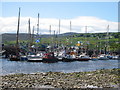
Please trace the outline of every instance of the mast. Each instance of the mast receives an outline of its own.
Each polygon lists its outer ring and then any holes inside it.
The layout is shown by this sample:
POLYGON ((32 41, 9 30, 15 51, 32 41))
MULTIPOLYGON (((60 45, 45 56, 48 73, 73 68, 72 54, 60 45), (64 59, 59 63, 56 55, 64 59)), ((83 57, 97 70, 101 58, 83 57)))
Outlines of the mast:
POLYGON ((20 18, 20 7, 19 9, 18 22, 17 30, 17 34, 16 39, 17 37, 16 42, 16 47, 18 48, 19 47, 18 43, 19 45, 18 41, 19 35, 19 30, 20 18))
POLYGON ((33 25, 32 36, 32 45, 34 41, 34 27, 33 25))
POLYGON ((31 46, 31 32, 30 23, 30 19, 29 17, 28 24, 28 28, 29 40, 29 50, 31 46))
POLYGON ((39 12, 38 14, 38 19, 37 30, 37 35, 39 35, 39 12))
MULTIPOLYGON (((37 29, 37 40, 40 41, 38 40, 39 36, 39 12, 38 14, 38 18, 37 29)), ((37 47, 36 51, 38 51, 38 44, 37 42, 37 47)))
POLYGON ((50 42, 50 47, 52 45, 52 41, 51 30, 51 24, 49 27, 50 39, 51 39, 50 42))
MULTIPOLYGON (((51 24, 49 27, 50 39, 50 44, 49 42, 50 46, 52 46, 52 42, 51 31, 51 24)), ((51 47, 50 50, 51 52, 51 47)))
POLYGON ((70 23, 70 45, 72 43, 71 38, 71 20, 70 23))
POLYGON ((86 33, 85 38, 85 43, 86 41, 85 45, 86 43, 85 48, 85 53, 87 53, 87 26, 85 26, 85 35, 86 33))
POLYGON ((107 38, 105 39, 107 39, 106 42, 106 52, 109 52, 109 24, 107 27, 107 36, 106 34, 107 38))
POLYGON ((18 55, 19 42, 18 40, 19 38, 19 31, 20 19, 20 7, 19 9, 18 22, 17 30, 16 41, 16 55, 18 55))
POLYGON ((49 28, 50 36, 51 34, 51 26, 50 24, 49 28))
POLYGON ((55 45, 56 39, 55 35, 55 31, 54 29, 54 32, 53 41, 54 39, 53 44, 53 48, 55 45))
POLYGON ((60 19, 59 21, 59 36, 60 34, 60 19))
POLYGON ((58 31, 59 37, 58 36, 59 40, 58 38, 59 41, 59 46, 61 44, 60 37, 60 19, 59 21, 59 33, 58 31))

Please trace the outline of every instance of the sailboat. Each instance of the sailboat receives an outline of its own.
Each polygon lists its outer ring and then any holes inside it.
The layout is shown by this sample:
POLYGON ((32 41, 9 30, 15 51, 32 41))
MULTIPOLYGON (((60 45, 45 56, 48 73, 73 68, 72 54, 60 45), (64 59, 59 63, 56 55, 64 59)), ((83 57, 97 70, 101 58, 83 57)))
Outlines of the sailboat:
POLYGON ((16 50, 15 55, 10 55, 10 60, 13 61, 19 61, 20 60, 19 49, 19 41, 18 43, 19 35, 19 30, 20 18, 20 7, 19 9, 18 22, 17 31, 16 40, 16 44, 15 48, 16 50))
POLYGON ((107 53, 108 55, 107 51, 108 53, 108 48, 109 40, 108 42, 109 38, 109 24, 107 27, 107 33, 106 38, 107 36, 106 40, 105 49, 105 53, 98 56, 98 60, 109 60, 107 53))
MULTIPOLYGON (((79 61, 87 61, 92 59, 87 55, 86 56, 87 52, 87 45, 85 48, 85 52, 84 50, 85 53, 80 54, 77 59, 79 61)), ((85 33, 87 33, 87 26, 85 26, 85 33)), ((86 38, 85 36, 85 41, 87 42, 86 38)), ((87 44, 88 43, 86 43, 86 44, 87 44)))
MULTIPOLYGON (((43 59, 42 59, 42 53, 41 52, 36 54, 31 54, 27 56, 29 62, 42 62, 43 59)), ((31 29, 30 29, 30 18, 28 22, 29 25, 29 34, 30 34, 29 46, 28 46, 29 47, 29 51, 32 52, 32 50, 31 50, 31 45, 33 43, 33 36, 31 36, 31 29), (32 41, 32 42, 31 41, 32 41)), ((37 26, 38 26, 37 35, 38 35, 38 31, 39 31, 39 13, 38 13, 38 23, 37 26)), ((33 27, 33 30, 34 30, 34 27, 33 27)), ((34 31, 33 31, 34 32, 34 31)), ((33 34, 34 34, 34 33, 33 34)), ((38 52, 38 51, 37 52, 38 52)))

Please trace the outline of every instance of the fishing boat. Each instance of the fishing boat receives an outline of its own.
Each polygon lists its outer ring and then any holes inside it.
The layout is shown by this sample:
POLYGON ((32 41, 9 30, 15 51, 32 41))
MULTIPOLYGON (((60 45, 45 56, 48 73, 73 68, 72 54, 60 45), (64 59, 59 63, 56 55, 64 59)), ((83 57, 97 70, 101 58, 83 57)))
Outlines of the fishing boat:
POLYGON ((77 59, 77 61, 88 61, 92 59, 88 56, 86 55, 80 55, 77 59))
POLYGON ((91 60, 91 58, 87 56, 79 56, 81 57, 77 58, 77 61, 87 61, 91 60))
POLYGON ((11 62, 12 61, 19 61, 20 59, 20 57, 16 55, 11 55, 9 57, 11 62))
POLYGON ((109 60, 109 58, 104 54, 102 54, 98 56, 98 60, 109 60))
POLYGON ((41 56, 37 55, 28 55, 27 58, 28 58, 28 62, 42 62, 43 60, 41 56))
POLYGON ((54 54, 55 53, 52 52, 44 54, 43 61, 45 63, 51 63, 58 62, 58 58, 54 56, 54 54))
POLYGON ((21 56, 20 57, 20 61, 27 61, 28 60, 27 56, 23 55, 21 56))
POLYGON ((76 55, 65 55, 67 56, 63 57, 62 61, 65 62, 69 62, 76 61, 77 60, 75 56, 76 55))
POLYGON ((18 22, 17 30, 16 41, 16 45, 15 50, 16 48, 15 52, 16 51, 14 55, 10 55, 9 57, 11 61, 19 61, 20 60, 19 49, 19 44, 18 40, 19 36, 19 30, 20 18, 20 7, 19 9, 18 22))
POLYGON ((91 60, 95 61, 99 59, 96 57, 91 57, 91 60))
POLYGON ((117 60, 119 60, 120 58, 120 56, 118 55, 114 55, 112 58, 112 59, 117 60))

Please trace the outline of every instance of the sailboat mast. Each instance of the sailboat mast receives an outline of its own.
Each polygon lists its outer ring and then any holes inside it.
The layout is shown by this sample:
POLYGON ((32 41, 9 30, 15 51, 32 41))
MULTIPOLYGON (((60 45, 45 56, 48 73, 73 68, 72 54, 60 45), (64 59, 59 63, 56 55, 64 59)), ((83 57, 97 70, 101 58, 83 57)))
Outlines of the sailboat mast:
POLYGON ((107 41, 106 47, 106 51, 109 51, 109 24, 107 27, 107 40, 106 43, 107 41))
POLYGON ((71 40, 71 20, 70 23, 70 45, 72 43, 71 40))
POLYGON ((52 41, 51 30, 51 24, 49 27, 50 39, 51 37, 50 41, 51 39, 50 43, 50 47, 52 45, 52 41))
POLYGON ((34 27, 33 25, 32 36, 32 45, 34 41, 34 27))
POLYGON ((59 21, 59 36, 60 34, 60 19, 59 21))
POLYGON ((18 22, 17 31, 16 42, 16 46, 18 49, 19 45, 19 41, 18 43, 19 35, 19 31, 20 19, 20 7, 19 9, 18 22))
POLYGON ((59 40, 58 38, 59 42, 59 46, 61 42, 60 39, 60 19, 59 21, 59 38, 58 36, 59 40))
POLYGON ((39 33, 39 12, 38 14, 38 19, 37 30, 37 36, 39 33))
POLYGON ((50 24, 49 28, 50 36, 51 34, 51 26, 50 24))
MULTIPOLYGON (((87 35, 85 35, 85 40, 86 44, 85 42, 86 46, 85 44, 86 47, 85 48, 85 53, 87 53, 87 35)), ((87 34, 87 26, 85 26, 85 34, 87 34)))
POLYGON ((28 27, 29 39, 29 50, 31 46, 31 32, 30 23, 30 19, 29 17, 28 23, 28 27))

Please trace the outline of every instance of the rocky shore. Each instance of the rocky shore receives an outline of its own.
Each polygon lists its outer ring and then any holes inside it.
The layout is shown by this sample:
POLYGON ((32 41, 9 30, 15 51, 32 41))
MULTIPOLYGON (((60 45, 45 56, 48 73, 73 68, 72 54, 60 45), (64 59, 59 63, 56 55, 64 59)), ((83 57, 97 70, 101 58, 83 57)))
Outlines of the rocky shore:
POLYGON ((120 78, 119 74, 120 70, 120 69, 100 69, 102 70, 98 70, 89 72, 78 72, 70 73, 54 72, 39 73, 31 74, 18 74, 8 75, 2 76, 2 86, 1 84, 2 89, 13 88, 62 88, 60 89, 65 88, 119 88, 120 78))

